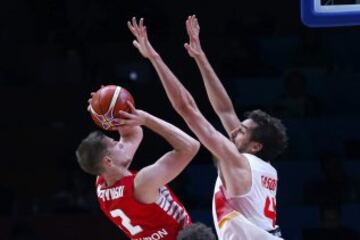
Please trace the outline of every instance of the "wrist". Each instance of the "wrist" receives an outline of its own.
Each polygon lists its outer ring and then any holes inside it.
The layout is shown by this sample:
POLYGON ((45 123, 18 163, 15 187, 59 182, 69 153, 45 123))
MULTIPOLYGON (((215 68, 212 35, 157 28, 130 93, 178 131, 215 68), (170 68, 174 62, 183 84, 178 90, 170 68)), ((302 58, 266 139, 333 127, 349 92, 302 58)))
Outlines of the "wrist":
POLYGON ((202 61, 206 60, 206 56, 205 53, 201 50, 199 50, 195 55, 194 53, 194 57, 196 61, 202 61))
POLYGON ((156 61, 161 59, 160 55, 159 54, 155 52, 156 53, 149 54, 148 59, 151 61, 156 61))
POLYGON ((146 126, 148 122, 149 118, 150 115, 146 112, 142 110, 138 110, 138 114, 140 115, 142 120, 141 125, 146 126))

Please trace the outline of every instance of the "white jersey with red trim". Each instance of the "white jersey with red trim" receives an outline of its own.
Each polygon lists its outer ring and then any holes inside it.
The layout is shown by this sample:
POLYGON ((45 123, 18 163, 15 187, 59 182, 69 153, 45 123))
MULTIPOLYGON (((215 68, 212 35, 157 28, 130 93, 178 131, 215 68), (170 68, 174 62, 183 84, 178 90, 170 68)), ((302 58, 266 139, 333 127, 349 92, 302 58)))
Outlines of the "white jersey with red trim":
MULTIPOLYGON (((213 201, 213 216, 216 229, 220 239, 231 239, 224 236, 224 229, 229 233, 229 226, 231 231, 238 231, 233 234, 236 235, 241 235, 243 240, 248 238, 243 234, 239 234, 239 228, 231 230, 235 225, 241 225, 249 229, 247 233, 251 232, 250 227, 259 230, 254 232, 262 232, 271 239, 272 235, 267 232, 276 229, 276 194, 278 178, 277 177, 277 172, 274 167, 270 164, 251 154, 243 154, 248 160, 251 168, 252 184, 248 193, 240 196, 233 196, 227 192, 219 176, 216 182, 213 201)), ((255 239, 255 237, 251 238, 248 239, 255 239)))

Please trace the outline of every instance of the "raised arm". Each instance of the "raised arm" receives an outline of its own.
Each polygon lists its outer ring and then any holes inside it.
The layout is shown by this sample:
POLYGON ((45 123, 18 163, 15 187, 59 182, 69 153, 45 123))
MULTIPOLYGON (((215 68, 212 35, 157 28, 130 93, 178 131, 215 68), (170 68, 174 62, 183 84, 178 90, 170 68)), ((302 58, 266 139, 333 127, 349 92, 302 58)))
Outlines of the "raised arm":
POLYGON ((173 147, 173 150, 169 151, 153 164, 146 167, 139 171, 135 178, 135 187, 134 185, 135 196, 138 200, 144 203, 151 203, 157 200, 159 193, 159 188, 168 183, 181 173, 184 168, 189 164, 198 151, 200 146, 199 142, 173 125, 158 118, 146 112, 139 110, 137 110, 129 103, 131 109, 131 113, 121 112, 124 119, 120 119, 120 124, 123 125, 132 127, 133 126, 143 125, 161 136, 173 147))
POLYGON ((232 193, 237 195, 246 192, 251 183, 251 179, 249 175, 249 164, 245 157, 239 152, 233 143, 219 132, 207 121, 199 110, 192 96, 166 65, 158 54, 151 45, 148 39, 146 29, 143 25, 143 20, 141 19, 138 25, 133 17, 132 23, 128 23, 130 30, 137 39, 133 42, 135 46, 145 58, 148 58, 156 70, 158 74, 170 101, 175 110, 181 115, 188 125, 198 138, 203 145, 219 159, 219 167, 224 178, 227 189, 232 193), (244 182, 242 185, 238 184, 239 179, 244 182))
POLYGON ((193 15, 188 17, 186 21, 186 28, 189 38, 189 42, 184 45, 187 50, 189 54, 195 61, 201 73, 206 90, 210 101, 213 108, 221 120, 222 123, 229 136, 234 129, 240 126, 240 121, 236 114, 233 104, 228 94, 208 60, 205 53, 202 49, 199 36, 200 31, 200 27, 197 19, 195 15, 193 15))

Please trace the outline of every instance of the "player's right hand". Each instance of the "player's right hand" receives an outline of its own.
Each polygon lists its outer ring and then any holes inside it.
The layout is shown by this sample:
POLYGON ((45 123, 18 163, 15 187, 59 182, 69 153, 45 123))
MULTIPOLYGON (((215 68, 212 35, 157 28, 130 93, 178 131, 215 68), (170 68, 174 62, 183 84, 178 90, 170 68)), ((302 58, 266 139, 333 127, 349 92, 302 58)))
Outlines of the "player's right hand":
POLYGON ((136 126, 140 126, 145 124, 146 113, 145 112, 141 110, 135 109, 134 105, 129 101, 127 101, 127 103, 130 109, 130 112, 123 111, 119 111, 121 118, 116 120, 120 126, 131 126, 129 127, 136 126))
POLYGON ((195 15, 194 15, 187 17, 186 24, 186 28, 189 38, 189 42, 184 44, 184 46, 188 52, 191 57, 195 58, 199 56, 203 53, 200 42, 199 34, 200 32, 200 26, 197 19, 195 15))

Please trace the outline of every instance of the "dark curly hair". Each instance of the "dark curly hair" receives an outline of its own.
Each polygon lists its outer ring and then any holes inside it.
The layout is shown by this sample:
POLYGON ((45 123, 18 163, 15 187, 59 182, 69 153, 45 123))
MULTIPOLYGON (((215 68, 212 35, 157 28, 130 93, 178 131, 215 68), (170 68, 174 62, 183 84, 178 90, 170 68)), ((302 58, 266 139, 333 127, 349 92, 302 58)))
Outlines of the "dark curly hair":
POLYGON ((186 227, 179 232, 177 237, 176 240, 216 240, 216 237, 211 228, 206 226, 205 224, 198 222, 196 223, 194 223, 186 227))
POLYGON ((256 155, 262 159, 268 161, 270 161, 274 159, 278 156, 286 149, 288 140, 285 127, 279 119, 271 116, 267 113, 259 109, 244 113, 245 117, 250 119, 254 121, 258 126, 252 130, 251 137, 251 141, 256 141, 262 144, 263 146, 262 148, 256 155))

